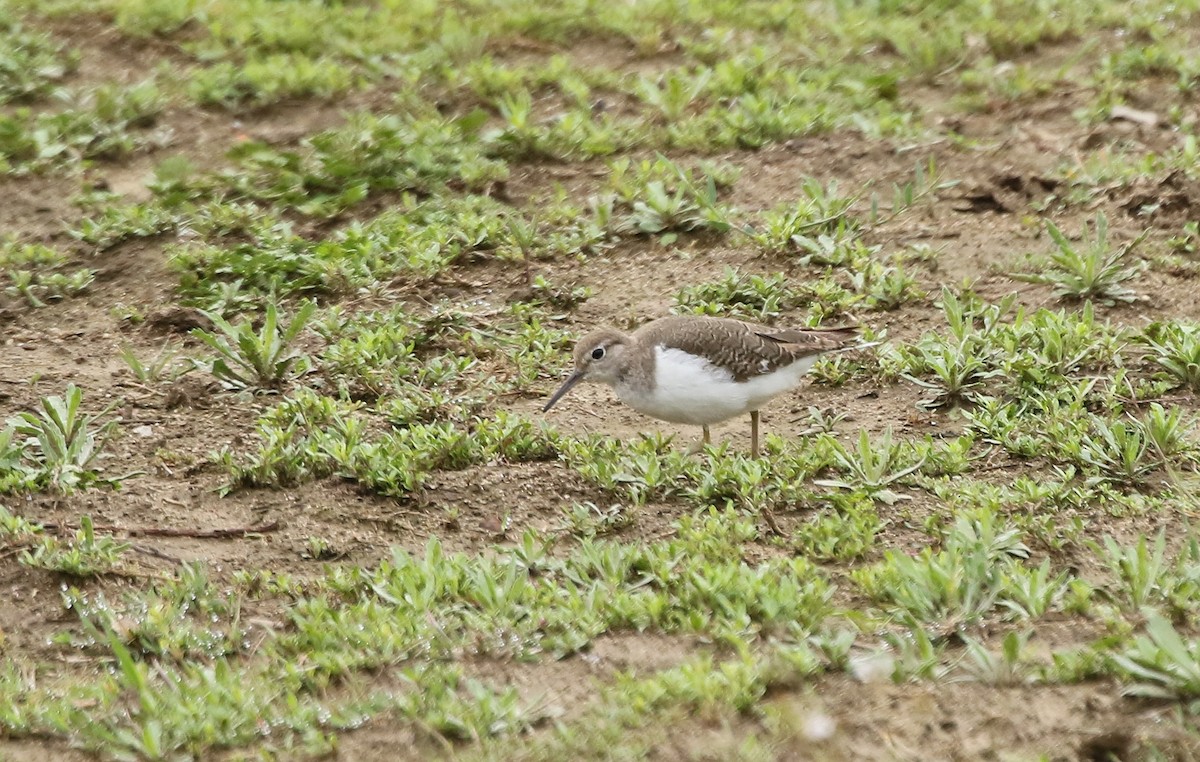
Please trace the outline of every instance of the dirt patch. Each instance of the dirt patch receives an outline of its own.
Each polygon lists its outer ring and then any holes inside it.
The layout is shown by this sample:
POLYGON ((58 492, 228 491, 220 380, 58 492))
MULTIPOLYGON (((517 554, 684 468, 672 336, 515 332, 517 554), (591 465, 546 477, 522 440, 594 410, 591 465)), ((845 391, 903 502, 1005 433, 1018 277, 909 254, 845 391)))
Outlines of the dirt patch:
MULTIPOLYGON (((419 495, 405 501, 382 498, 336 476, 281 490, 243 490, 221 497, 225 476, 210 462, 217 449, 249 447, 256 418, 275 400, 223 391, 197 373, 172 388, 151 388, 135 382, 118 355, 128 345, 143 357, 157 352, 166 337, 186 352, 197 348, 185 336, 202 319, 177 307, 177 277, 166 262, 171 236, 126 242, 95 252, 66 234, 81 216, 71 199, 85 184, 102 185, 132 202, 148 198, 146 182, 162 159, 182 155, 204 170, 222 166, 227 150, 248 139, 288 147, 341 122, 353 108, 389 109, 380 90, 332 102, 288 103, 243 113, 174 106, 157 119, 166 144, 124 160, 98 162, 83 176, 25 176, 0 180, 0 232, 61 247, 98 274, 88 295, 39 309, 12 308, 0 323, 0 421, 73 383, 84 387, 89 411, 116 402, 124 433, 109 448, 105 472, 136 473, 120 490, 10 500, 13 511, 71 534, 83 515, 136 545, 130 567, 87 588, 113 596, 182 562, 203 561, 219 575, 252 568, 312 578, 328 563, 367 567, 389 556, 394 546, 418 554, 435 537, 451 552, 477 553, 517 540, 526 528, 555 533, 570 544, 563 509, 587 501, 606 509, 613 500, 559 462, 487 463, 431 474, 419 495), (114 306, 135 307, 151 319, 137 329, 114 306), (313 539, 325 542, 329 555, 311 558, 313 539)), ((841 131, 713 157, 740 167, 743 174, 722 200, 744 212, 764 211, 795 197, 808 176, 860 198, 859 214, 873 193, 884 201, 932 158, 944 179, 957 181, 906 211, 871 226, 865 240, 889 254, 919 243, 939 252, 934 265, 913 268, 926 295, 896 310, 855 316, 895 341, 911 340, 945 324, 937 303, 941 285, 967 282, 989 301, 1013 295, 1018 308, 1059 307, 1049 288, 1011 279, 1021 255, 1050 251, 1039 220, 1042 203, 1066 230, 1077 231, 1100 210, 1109 215, 1113 240, 1126 241, 1151 226, 1144 248, 1157 253, 1200 209, 1200 186, 1174 175, 1110 182, 1085 203, 1061 204, 1086 156, 1098 151, 1161 152, 1177 147, 1181 137, 1171 130, 1121 119, 1084 127, 1073 114, 1089 100, 1069 90, 963 115, 947 102, 947 92, 930 85, 906 95, 922 105, 934 135, 916 144, 841 131)), ((1053 759, 1133 758, 1154 744, 1183 759, 1200 756, 1193 739, 1171 729, 1162 707, 1122 698, 1116 684, 994 686, 962 682, 893 686, 833 676, 772 693, 767 706, 797 720, 797 730, 778 751, 779 758, 878 759, 987 759, 1047 754, 1053 759), (803 730, 814 716, 827 731, 803 730)), ((555 283, 589 285, 596 295, 555 322, 579 334, 603 324, 627 329, 670 311, 679 288, 720 279, 729 267, 757 275, 781 272, 801 283, 821 274, 789 257, 761 255, 745 237, 685 236, 667 246, 650 237, 630 238, 586 260, 537 261, 534 269, 555 283)), ((575 719, 617 671, 648 674, 679 665, 699 647, 680 638, 627 632, 599 638, 588 651, 557 663, 470 663, 469 672, 492 685, 512 686, 549 719, 575 719)), ((763 410, 763 430, 792 440, 804 436, 810 406, 845 413, 834 435, 848 442, 861 431, 935 437, 962 430, 961 415, 917 408, 926 391, 910 383, 855 383, 837 389, 810 383, 763 410)), ((499 407, 575 435, 595 434, 627 440, 652 431, 672 435, 681 449, 699 436, 696 429, 649 420, 624 407, 602 386, 580 386, 546 417, 540 409, 555 380, 547 373, 541 391, 504 398, 499 407)), ((0 619, 5 650, 54 657, 49 637, 74 625, 58 594, 64 580, 18 565, 12 552, 0 559, 0 619)), ((166 41, 129 39, 94 17, 79 24, 56 20, 49 28, 81 49, 84 63, 74 82, 135 81, 143 55, 188 67, 193 61, 166 41)), ((1153 267, 1135 281, 1143 301, 1098 311, 1102 319, 1136 327, 1161 318, 1200 315, 1193 275, 1153 267)), ((604 163, 517 163, 504 191, 517 207, 536 206, 554 186, 582 205, 608 175, 604 163)), ((760 725, 753 718, 685 721, 651 745, 659 758, 728 759, 760 725)), ((501 307, 523 286, 514 268, 495 262, 460 266, 444 281, 396 284, 395 294, 473 298, 501 307)), ((414 731, 377 720, 343 737, 340 754, 352 759, 394 759, 399 746, 416 748, 413 758, 455 753, 414 731)), ((947 507, 930 498, 879 510, 888 526, 876 549, 915 553, 930 543, 922 522, 943 517, 947 507)), ((673 50, 640 56, 624 42, 590 41, 570 51, 577 61, 650 76, 675 63, 673 50)), ((687 506, 666 501, 630 509, 633 520, 613 535, 621 541, 650 543, 670 536, 687 506)), ((1184 525, 1185 516, 1094 517, 1087 534, 1130 538, 1184 525)), ((15 761, 83 758, 54 741, 0 741, 0 752, 15 761)), ((748 450, 748 422, 736 419, 713 429, 715 439, 748 450)), ((1054 555, 1089 579, 1101 577, 1093 556, 1069 548, 1054 555)), ((1041 473, 1038 465, 996 458, 996 483, 1041 473)), ((1078 644, 1103 633, 1050 623, 1054 645, 1078 644)), ((789 552, 765 537, 745 550, 751 560, 789 552)), ((368 217, 392 202, 374 198, 337 221, 368 217)), ((777 517, 787 529, 808 518, 803 506, 777 517)), ((538 60, 556 50, 540 45, 522 54, 538 60)), ((388 296, 360 300, 386 306, 388 296)), ((501 357, 496 372, 511 372, 501 357)))
POLYGON ((51 741, 0 739, 0 753, 13 762, 86 762, 95 758, 92 756, 71 748, 67 743, 51 741))
POLYGON ((828 753, 832 759, 861 760, 925 759, 969 760, 1049 755, 1052 760, 1105 759, 1108 753, 1122 759, 1140 757, 1152 746, 1193 754, 1199 751, 1194 741, 1159 724, 1161 709, 1149 706, 1135 708, 1115 695, 1114 685, 1093 685, 1001 688, 977 683, 953 683, 934 689, 921 685, 866 685, 836 678, 821 683, 808 696, 779 698, 775 706, 800 717, 822 714, 832 720, 831 737, 818 744, 799 738, 789 752, 802 755, 828 753))

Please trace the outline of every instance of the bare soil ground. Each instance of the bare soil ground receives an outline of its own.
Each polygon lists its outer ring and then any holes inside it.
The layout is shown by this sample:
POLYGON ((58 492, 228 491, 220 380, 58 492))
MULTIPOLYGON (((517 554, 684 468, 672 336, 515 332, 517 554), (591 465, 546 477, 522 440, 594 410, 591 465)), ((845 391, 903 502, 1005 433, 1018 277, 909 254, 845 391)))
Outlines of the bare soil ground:
MULTIPOLYGON (((231 394, 193 374, 167 390, 135 383, 118 356, 122 345, 151 356, 167 337, 193 343, 163 251, 168 237, 129 241, 96 253, 66 235, 79 178, 32 175, 0 179, 0 232, 63 247, 99 275, 88 295, 37 309, 0 301, 0 421, 73 382, 85 388, 93 407, 119 400, 123 432, 103 465, 108 473, 140 472, 118 491, 94 490, 68 497, 28 496, 12 507, 29 520, 71 528, 86 513, 100 526, 122 529, 136 546, 137 573, 83 582, 84 589, 112 596, 184 561, 205 561, 219 576, 241 568, 264 568, 305 577, 319 573, 323 562, 304 558, 307 537, 328 538, 338 564, 371 566, 399 546, 418 552, 435 535, 449 550, 476 553, 529 527, 553 530, 566 502, 607 499, 560 463, 488 464, 432 475, 421 500, 396 503, 334 478, 292 489, 216 493, 224 478, 208 454, 244 442, 264 404, 260 398, 231 394), (232 536, 141 536, 137 530, 229 531, 232 536), (150 318, 136 327, 122 319, 116 305, 136 305, 150 318)), ((1014 282, 1007 275, 1014 253, 1049 250, 1030 204, 1063 184, 1061 169, 1118 140, 1129 150, 1162 151, 1180 137, 1167 128, 1116 121, 1087 128, 1071 115, 1081 98, 1066 87, 985 113, 961 114, 933 86, 914 94, 934 135, 952 130, 970 140, 933 139, 915 147, 844 131, 716 157, 743 170, 728 202, 741 209, 763 209, 794 195, 798 179, 809 175, 846 189, 884 188, 911 177, 914 161, 935 158, 943 177, 960 181, 917 210, 874 228, 868 239, 891 249, 922 242, 941 252, 936 265, 919 272, 927 299, 868 319, 892 339, 909 340, 942 322, 934 300, 940 286, 973 279, 977 293, 994 300, 1011 293, 1028 309, 1056 304, 1047 287, 1014 282)), ((802 715, 823 711, 837 724, 831 739, 814 741, 799 734, 777 752, 782 759, 1128 759, 1150 741, 1180 760, 1200 757, 1195 737, 1181 733, 1161 706, 1124 699, 1107 680, 1067 686, 955 684, 893 685, 834 674, 767 698, 802 715)), ((551 281, 590 285, 595 295, 569 316, 569 328, 580 333, 601 325, 630 326, 666 313, 680 287, 719 278, 727 266, 749 273, 784 271, 799 282, 810 276, 804 267, 765 257, 742 243, 698 238, 669 247, 634 239, 585 261, 538 262, 551 281)), ((378 95, 331 103, 299 102, 238 115, 178 106, 160 118, 158 128, 173 137, 166 146, 128 161, 98 162, 86 179, 138 200, 153 164, 178 153, 211 167, 246 134, 292 146, 378 95)), ((671 666, 707 644, 663 635, 629 633, 602 637, 587 654, 540 665, 477 663, 470 670, 559 707, 568 720, 587 706, 595 688, 621 669, 648 672, 671 666)), ((924 392, 910 384, 806 387, 763 411, 764 430, 789 438, 804 428, 808 405, 847 412, 838 434, 885 430, 932 435, 961 429, 961 419, 915 407, 924 392)), ((58 598, 63 579, 22 566, 7 553, 0 560, 0 649, 39 660, 63 658, 49 639, 75 619, 58 598)), ((1200 184, 1175 177, 1116 188, 1060 225, 1075 230, 1098 209, 1108 212, 1115 240, 1129 240, 1148 225, 1159 242, 1200 213, 1200 184), (1132 214, 1148 198, 1164 204, 1150 220, 1132 214)), ((549 416, 564 431, 626 438, 657 430, 689 442, 696 432, 641 417, 618 404, 606 388, 580 387, 549 416)), ((144 56, 171 59, 171 49, 139 48, 105 23, 54 26, 84 56, 78 78, 111 79, 140 66, 144 56)), ((729 759, 755 722, 694 716, 649 741, 653 759, 729 759)), ((1103 311, 1106 319, 1137 326, 1166 317, 1200 317, 1195 279, 1154 269, 1138 285, 1143 301, 1103 311)), ((361 760, 421 759, 455 752, 405 730, 391 731, 385 719, 342 736, 339 758, 361 760)), ((506 192, 516 204, 557 183, 582 200, 600 181, 587 167, 542 161, 515 165, 506 192)), ((518 271, 487 264, 461 266, 444 291, 501 303, 522 286, 518 271)), ((890 522, 876 550, 922 548, 928 540, 912 529, 935 504, 920 500, 880 512, 890 522)), ((0 738, 0 757, 17 762, 86 758, 55 740, 0 738)), ((628 542, 663 537, 687 507, 651 504, 618 537, 628 542)), ((1096 519, 1106 532, 1132 535, 1147 529, 1144 519, 1096 519)), ((749 445, 745 421, 733 421, 713 431, 739 449, 749 445)), ((1039 648, 1080 641, 1079 631, 1041 628, 1039 648)), ((543 397, 502 400, 501 406, 537 419, 543 397)), ((248 612, 266 631, 280 624, 273 611, 248 612)), ((577 53, 602 59, 612 51, 588 47, 577 53)), ((1155 519, 1169 527, 1187 520, 1180 516, 1155 519)), ((780 549, 764 544, 751 553, 776 554, 780 549)), ((782 515, 786 527, 804 516, 782 515)))

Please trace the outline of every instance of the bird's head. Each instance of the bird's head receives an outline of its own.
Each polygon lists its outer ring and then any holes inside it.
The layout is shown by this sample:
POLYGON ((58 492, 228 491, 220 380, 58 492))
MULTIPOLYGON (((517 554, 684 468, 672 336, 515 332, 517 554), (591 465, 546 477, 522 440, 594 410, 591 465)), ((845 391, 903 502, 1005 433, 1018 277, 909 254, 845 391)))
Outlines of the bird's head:
POLYGON ((574 370, 552 396, 543 409, 543 412, 549 411, 574 385, 581 381, 591 381, 610 384, 617 382, 622 358, 630 343, 630 339, 620 332, 610 329, 601 329, 587 335, 578 341, 573 352, 574 370))

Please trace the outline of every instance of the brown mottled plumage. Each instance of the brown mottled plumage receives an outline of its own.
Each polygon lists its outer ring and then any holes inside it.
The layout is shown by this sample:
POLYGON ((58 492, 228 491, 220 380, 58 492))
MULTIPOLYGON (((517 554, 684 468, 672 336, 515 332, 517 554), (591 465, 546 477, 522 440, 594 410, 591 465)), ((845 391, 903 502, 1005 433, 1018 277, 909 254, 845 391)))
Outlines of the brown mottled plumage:
POLYGON ((858 334, 856 328, 811 329, 776 329, 725 318, 690 316, 673 316, 649 322, 628 336, 612 329, 599 329, 580 340, 574 350, 575 370, 549 400, 543 411, 547 411, 580 380, 598 381, 612 386, 622 401, 641 412, 663 420, 704 426, 704 442, 709 442, 709 425, 749 411, 752 425, 752 452, 757 454, 758 407, 796 384, 820 354, 848 347, 858 334))
POLYGON ((856 336, 856 328, 774 329, 728 318, 673 316, 652 321, 635 331, 631 338, 638 342, 675 348, 702 357, 731 372, 735 381, 740 382, 775 371, 800 359, 817 355, 844 346, 856 336))

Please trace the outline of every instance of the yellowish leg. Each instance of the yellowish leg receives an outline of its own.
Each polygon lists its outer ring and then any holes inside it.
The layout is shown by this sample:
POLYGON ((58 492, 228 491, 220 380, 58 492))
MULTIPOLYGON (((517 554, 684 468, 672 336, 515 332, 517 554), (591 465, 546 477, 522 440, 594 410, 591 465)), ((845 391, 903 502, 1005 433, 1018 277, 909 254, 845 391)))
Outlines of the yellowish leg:
MULTIPOLYGON (((759 412, 756 410, 750 412, 751 426, 751 458, 758 458, 760 453, 759 446, 759 412)), ((764 504, 761 511, 763 517, 768 525, 771 532, 778 536, 783 536, 783 533, 776 521, 773 513, 769 506, 764 504)))
POLYGON ((711 444, 711 438, 710 431, 708 425, 702 425, 702 439, 703 445, 707 446, 711 444))
POLYGON ((756 459, 759 455, 759 412, 756 410, 750 412, 751 426, 751 457, 756 459))
POLYGON ((707 425, 704 425, 702 429, 703 433, 701 442, 694 442, 687 450, 688 455, 695 455, 703 452, 705 446, 711 444, 711 438, 709 429, 707 425))

